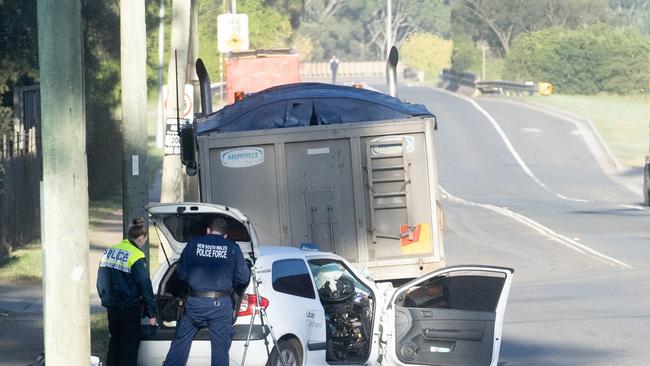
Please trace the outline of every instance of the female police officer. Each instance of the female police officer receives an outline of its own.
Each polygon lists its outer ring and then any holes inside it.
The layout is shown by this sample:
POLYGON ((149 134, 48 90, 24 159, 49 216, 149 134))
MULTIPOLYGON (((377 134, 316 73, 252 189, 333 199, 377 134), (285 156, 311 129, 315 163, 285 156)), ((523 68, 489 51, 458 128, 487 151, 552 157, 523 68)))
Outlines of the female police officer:
POLYGON ((155 325, 155 310, 152 287, 146 263, 146 259, 141 249, 146 242, 148 234, 145 230, 143 218, 134 219, 128 233, 129 238, 107 249, 104 253, 98 269, 97 288, 102 305, 107 308, 110 339, 106 366, 123 366, 136 365, 140 338, 140 321, 144 304, 144 315, 150 318, 149 323, 155 325))

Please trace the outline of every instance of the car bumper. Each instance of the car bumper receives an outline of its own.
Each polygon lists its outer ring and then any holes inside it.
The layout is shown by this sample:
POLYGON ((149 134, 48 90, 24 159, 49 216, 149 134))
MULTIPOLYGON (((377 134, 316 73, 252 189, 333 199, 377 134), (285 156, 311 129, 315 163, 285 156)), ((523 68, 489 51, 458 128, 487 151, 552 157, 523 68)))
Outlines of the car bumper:
MULTIPOLYGON (((164 360, 169 350, 174 333, 174 328, 169 328, 165 329, 148 327, 147 331, 143 329, 143 334, 140 346, 138 358, 138 365, 143 366, 160 366, 164 360)), ((210 364, 211 354, 211 347, 208 329, 201 329, 193 340, 187 366, 210 364)), ((251 333, 250 343, 246 352, 246 366, 265 365, 268 358, 261 326, 255 325, 251 333)), ((248 335, 249 325, 238 324, 233 327, 234 334, 229 356, 231 366, 236 366, 240 365, 244 354, 246 341, 248 335)), ((271 343, 268 348, 273 348, 271 343)))

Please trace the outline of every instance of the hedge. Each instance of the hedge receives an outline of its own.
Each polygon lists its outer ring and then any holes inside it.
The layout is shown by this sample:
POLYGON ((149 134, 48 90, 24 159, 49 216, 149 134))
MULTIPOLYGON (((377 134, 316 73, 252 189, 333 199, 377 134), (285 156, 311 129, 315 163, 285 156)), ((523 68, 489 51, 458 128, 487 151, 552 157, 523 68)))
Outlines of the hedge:
POLYGON ((595 94, 600 92, 613 93, 622 95, 643 93, 647 90, 650 67, 650 39, 633 29, 612 27, 607 25, 595 25, 576 30, 568 30, 557 27, 518 36, 513 42, 511 50, 506 59, 505 77, 513 80, 530 81, 544 81, 553 83, 555 91, 570 94, 595 94))

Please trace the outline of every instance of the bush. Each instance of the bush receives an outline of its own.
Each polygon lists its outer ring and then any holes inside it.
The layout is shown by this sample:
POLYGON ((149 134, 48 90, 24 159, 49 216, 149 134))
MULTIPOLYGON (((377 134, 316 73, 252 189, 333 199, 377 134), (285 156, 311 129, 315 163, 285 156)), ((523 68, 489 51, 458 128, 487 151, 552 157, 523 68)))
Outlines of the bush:
POLYGON ((650 68, 650 39, 642 35, 636 30, 624 28, 617 28, 606 25, 596 25, 572 31, 560 28, 550 28, 542 31, 521 35, 516 38, 506 60, 505 75, 508 79, 543 81, 551 82, 558 92, 572 94, 595 94, 601 92, 620 94, 638 94, 647 88, 648 72, 650 68))
POLYGON ((412 68, 424 71, 426 76, 430 78, 437 78, 442 69, 450 65, 452 53, 453 44, 450 40, 446 40, 432 34, 422 33, 415 33, 408 38, 401 47, 401 52, 403 56, 405 64, 412 68))
POLYGON ((481 51, 468 39, 458 38, 460 39, 454 39, 454 47, 451 61, 452 65, 452 69, 459 72, 476 71, 480 70, 481 66, 481 51))

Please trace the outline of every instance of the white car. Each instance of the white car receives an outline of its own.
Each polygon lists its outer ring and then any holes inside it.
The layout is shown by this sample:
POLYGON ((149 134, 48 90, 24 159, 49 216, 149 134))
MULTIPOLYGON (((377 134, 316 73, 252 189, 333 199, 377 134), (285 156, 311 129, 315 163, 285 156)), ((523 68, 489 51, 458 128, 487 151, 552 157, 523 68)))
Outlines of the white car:
MULTIPOLYGON (((168 262, 161 265, 152 280, 157 299, 159 325, 147 328, 143 335, 138 360, 139 365, 161 365, 168 351, 182 309, 179 305, 187 294, 187 285, 176 277, 175 264, 186 242, 195 235, 203 234, 209 221, 216 216, 226 218, 229 224, 229 238, 236 241, 254 265, 260 299, 256 298, 253 283, 234 296, 239 305, 234 315, 234 335, 230 353, 230 365, 241 365, 245 354, 245 365, 283 365, 278 356, 279 348, 287 366, 312 365, 497 365, 501 340, 503 318, 513 271, 508 268, 481 266, 456 266, 435 271, 397 287, 389 282, 376 283, 340 256, 328 253, 291 247, 259 246, 252 223, 239 210, 211 204, 182 203, 147 206, 151 220, 171 249, 165 251, 168 262), (261 322, 259 313, 251 320, 257 302, 266 308, 266 326, 271 326, 277 345, 261 322)), ((207 365, 210 361, 211 348, 207 329, 201 329, 193 341, 188 365, 207 365)))

